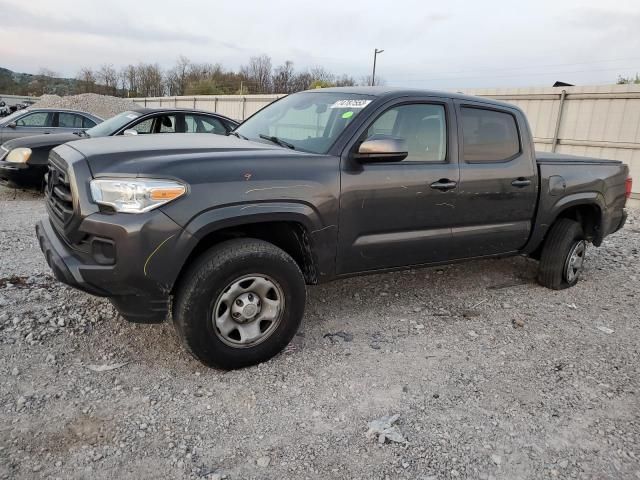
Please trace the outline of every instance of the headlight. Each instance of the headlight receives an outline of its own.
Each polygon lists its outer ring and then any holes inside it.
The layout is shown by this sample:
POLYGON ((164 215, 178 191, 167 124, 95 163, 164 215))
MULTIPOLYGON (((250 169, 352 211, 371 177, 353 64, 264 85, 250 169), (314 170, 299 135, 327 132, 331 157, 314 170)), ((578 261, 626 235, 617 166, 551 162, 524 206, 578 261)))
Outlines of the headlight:
POLYGON ((94 201, 98 204, 112 207, 116 212, 133 213, 140 213, 149 211, 178 198, 186 192, 186 186, 176 181, 164 180, 120 179, 95 179, 90 182, 90 189, 94 201))
POLYGON ((32 150, 28 148, 17 148, 10 151, 5 160, 5 161, 13 163, 26 163, 29 159, 32 153, 32 150))

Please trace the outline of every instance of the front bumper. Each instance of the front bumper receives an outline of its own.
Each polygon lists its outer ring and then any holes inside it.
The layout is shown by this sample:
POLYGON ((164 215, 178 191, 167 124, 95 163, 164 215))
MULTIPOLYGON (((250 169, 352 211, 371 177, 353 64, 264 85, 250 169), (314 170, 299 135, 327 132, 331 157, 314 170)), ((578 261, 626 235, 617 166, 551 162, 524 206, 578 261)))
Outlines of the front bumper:
POLYGON ((160 210, 138 215, 96 213, 81 220, 77 233, 83 234, 83 241, 78 244, 73 244, 59 234, 49 218, 36 223, 36 233, 40 246, 51 269, 58 280, 72 287, 97 296, 109 297, 126 319, 148 323, 151 318, 164 318, 168 310, 168 301, 173 285, 185 260, 175 253, 178 242, 183 242, 189 235, 160 210), (103 245, 112 246, 106 251, 103 245))
POLYGON ((55 232, 49 220, 45 219, 36 223, 36 233, 40 247, 46 259, 47 263, 52 270, 56 279, 70 286, 98 296, 108 296, 108 293, 101 289, 88 283, 84 280, 80 271, 82 264, 77 258, 73 256, 62 240, 58 236, 55 232))
POLYGON ((0 184, 12 187, 21 187, 25 186, 32 187, 42 187, 44 176, 47 170, 47 166, 24 164, 17 164, 4 161, 0 161, 0 184))

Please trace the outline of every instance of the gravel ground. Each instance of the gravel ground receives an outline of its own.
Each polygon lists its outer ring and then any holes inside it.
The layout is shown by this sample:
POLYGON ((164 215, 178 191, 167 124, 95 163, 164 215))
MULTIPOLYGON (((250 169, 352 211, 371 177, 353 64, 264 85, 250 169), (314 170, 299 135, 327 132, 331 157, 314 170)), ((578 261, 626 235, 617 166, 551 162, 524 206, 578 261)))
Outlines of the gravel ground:
POLYGON ((34 105, 34 107, 41 108, 63 108, 77 110, 87 112, 105 119, 105 120, 119 113, 141 107, 139 105, 127 99, 90 93, 75 95, 61 97, 57 95, 43 95, 34 105))
POLYGON ((118 317, 109 303, 62 286, 51 277, 33 236, 33 221, 45 215, 41 199, 33 193, 0 191, 0 478, 25 479, 39 478, 380 479, 451 479, 640 478, 640 334, 638 328, 640 216, 635 212, 625 230, 608 238, 602 248, 589 250, 587 270, 577 287, 556 293, 534 283, 535 263, 523 258, 478 261, 452 266, 357 278, 311 288, 303 329, 284 353, 264 365, 227 373, 206 368, 182 352, 170 324, 132 326, 118 317), (366 435, 370 421, 398 413, 397 431, 407 442, 381 442, 366 435))

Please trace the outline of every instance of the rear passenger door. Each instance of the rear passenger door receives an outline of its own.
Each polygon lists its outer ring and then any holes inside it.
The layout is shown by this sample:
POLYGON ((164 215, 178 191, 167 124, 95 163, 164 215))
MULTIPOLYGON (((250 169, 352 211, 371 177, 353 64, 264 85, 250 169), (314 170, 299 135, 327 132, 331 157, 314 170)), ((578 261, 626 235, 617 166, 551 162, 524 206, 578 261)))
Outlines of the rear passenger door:
POLYGON ((457 100, 456 106, 460 152, 460 180, 457 196, 456 223, 452 231, 451 258, 456 259, 511 252, 521 249, 527 242, 531 229, 537 201, 538 179, 531 137, 525 117, 519 110, 482 103, 457 100))

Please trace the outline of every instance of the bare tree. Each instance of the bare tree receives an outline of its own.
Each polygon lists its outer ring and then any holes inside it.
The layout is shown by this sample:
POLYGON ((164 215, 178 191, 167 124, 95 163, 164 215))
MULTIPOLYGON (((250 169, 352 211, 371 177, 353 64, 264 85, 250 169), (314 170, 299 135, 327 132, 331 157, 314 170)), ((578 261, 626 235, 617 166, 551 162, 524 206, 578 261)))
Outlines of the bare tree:
POLYGON ((77 76, 78 84, 78 88, 81 93, 95 92, 96 88, 96 75, 90 67, 83 67, 80 71, 77 76))
POLYGON ((356 82, 352 77, 345 74, 344 74, 340 77, 336 78, 335 82, 335 86, 340 87, 353 86, 357 86, 356 82))
POLYGON ((178 59, 175 66, 166 72, 166 78, 168 94, 174 96, 184 95, 188 85, 190 69, 192 68, 191 61, 186 57, 181 55, 178 59))
POLYGON ((113 65, 106 64, 101 66, 100 70, 96 73, 96 77, 97 83, 101 84, 103 87, 102 91, 106 94, 111 95, 116 95, 118 87, 118 74, 116 70, 113 65))
POLYGON ((314 79, 308 71, 306 72, 302 72, 295 75, 292 82, 292 92, 295 92, 309 89, 314 79))
POLYGON ((295 75, 292 61, 286 61, 283 65, 276 67, 273 74, 272 81, 272 85, 273 93, 284 94, 292 93, 294 90, 294 79, 295 75))
MULTIPOLYGON (((37 95, 48 94, 46 93, 52 94, 56 93, 57 85, 57 74, 48 68, 40 68, 37 74, 33 78, 29 84, 29 90, 33 93, 37 95)), ((68 92, 60 92, 64 94, 68 92)))
POLYGON ((309 72, 314 82, 320 84, 324 86, 329 86, 334 84, 335 77, 332 73, 328 72, 325 68, 320 66, 317 66, 312 68, 309 72))
MULTIPOLYGON (((361 77, 359 84, 361 86, 371 86, 371 79, 372 79, 371 75, 368 75, 361 77)), ((386 82, 382 77, 376 76, 375 81, 375 85, 373 86, 383 86, 387 83, 386 82)))
POLYGON ((120 73, 122 89, 126 96, 130 97, 134 97, 139 95, 139 79, 138 68, 134 65, 129 65, 121 69, 120 73))
POLYGON ((246 78, 250 85, 250 89, 255 90, 255 93, 267 93, 271 92, 272 61, 270 57, 264 54, 257 57, 251 57, 248 65, 241 68, 240 74, 246 78))
MULTIPOLYGON (((28 86, 33 92, 76 93, 91 92, 132 97, 143 96, 218 94, 278 93, 287 94, 318 87, 365 85, 370 84, 370 77, 362 77, 359 83, 347 74, 335 75, 322 66, 318 66, 296 73, 293 62, 287 61, 273 69, 271 58, 266 54, 249 58, 249 62, 237 71, 227 70, 219 63, 195 63, 181 55, 170 69, 161 69, 157 63, 145 63, 124 66, 118 72, 112 64, 105 64, 95 70, 90 67, 82 68, 77 75, 75 84, 56 78, 49 85, 45 79, 56 74, 48 70, 41 70, 40 75, 28 86)), ((377 76, 375 85, 383 85, 385 81, 377 76)))
POLYGON ((165 92, 165 88, 162 71, 157 63, 155 64, 146 64, 142 63, 136 66, 138 83, 138 91, 141 95, 146 97, 151 96, 162 96, 165 92))

